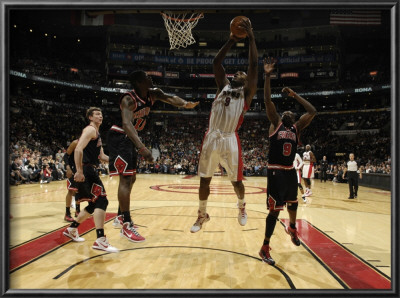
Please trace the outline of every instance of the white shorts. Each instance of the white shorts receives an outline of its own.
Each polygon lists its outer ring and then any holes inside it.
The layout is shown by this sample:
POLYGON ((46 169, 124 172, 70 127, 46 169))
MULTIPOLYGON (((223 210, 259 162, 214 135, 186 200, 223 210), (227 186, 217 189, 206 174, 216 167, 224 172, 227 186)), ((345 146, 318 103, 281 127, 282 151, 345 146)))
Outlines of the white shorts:
POLYGON ((302 175, 301 169, 297 169, 299 170, 296 170, 297 179, 298 183, 301 183, 301 179, 302 175))
POLYGON ((314 168, 312 164, 304 164, 303 166, 302 173, 302 177, 305 178, 312 178, 310 179, 314 178, 314 168))
POLYGON ((218 131, 211 131, 206 134, 204 138, 199 161, 198 172, 201 177, 212 177, 219 163, 226 171, 230 181, 243 181, 243 168, 242 155, 239 137, 237 133, 222 133, 218 131))

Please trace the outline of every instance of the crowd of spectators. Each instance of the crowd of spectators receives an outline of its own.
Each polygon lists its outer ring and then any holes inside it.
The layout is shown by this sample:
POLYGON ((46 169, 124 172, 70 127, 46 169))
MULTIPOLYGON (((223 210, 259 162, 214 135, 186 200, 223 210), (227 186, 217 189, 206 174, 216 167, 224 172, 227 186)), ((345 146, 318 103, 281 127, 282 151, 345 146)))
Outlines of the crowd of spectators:
MULTIPOLYGON (((10 183, 14 184, 40 182, 44 183, 65 178, 65 165, 60 157, 72 141, 77 138, 87 123, 84 117, 86 107, 72 107, 62 104, 50 105, 45 102, 38 102, 29 97, 20 94, 11 96, 10 109, 10 183)), ((390 150, 391 146, 390 131, 390 111, 385 111, 321 114, 316 116, 311 124, 303 133, 301 137, 302 145, 297 149, 301 153, 305 144, 310 144, 318 160, 325 154, 332 167, 332 174, 340 172, 347 160, 348 153, 354 152, 359 165, 363 166, 363 171, 370 173, 390 173, 390 150), (354 131, 352 135, 336 135, 332 133, 343 130, 354 131)), ((208 125, 208 116, 200 114, 190 115, 152 114, 148 125, 140 134, 144 143, 153 150, 155 164, 146 164, 143 159, 139 159, 138 173, 162 173, 195 175, 203 137, 208 125)), ((242 149, 245 176, 266 176, 269 122, 266 117, 246 116, 239 133, 242 149)), ((100 129, 107 154, 107 145, 106 132, 118 116, 118 112, 105 109, 103 124, 100 129)), ((106 165, 102 165, 102 173, 107 174, 106 165)), ((317 162, 316 169, 318 174, 319 163, 317 162)))

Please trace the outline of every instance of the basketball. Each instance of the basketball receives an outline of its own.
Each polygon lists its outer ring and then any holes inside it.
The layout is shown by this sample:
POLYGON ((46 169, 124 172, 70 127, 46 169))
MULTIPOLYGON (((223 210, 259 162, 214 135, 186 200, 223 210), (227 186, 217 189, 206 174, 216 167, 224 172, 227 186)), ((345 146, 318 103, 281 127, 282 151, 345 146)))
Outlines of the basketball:
POLYGON ((245 38, 247 35, 246 31, 238 26, 242 25, 241 24, 242 20, 248 20, 248 18, 244 16, 237 16, 231 20, 230 26, 230 30, 233 35, 239 38, 245 38))

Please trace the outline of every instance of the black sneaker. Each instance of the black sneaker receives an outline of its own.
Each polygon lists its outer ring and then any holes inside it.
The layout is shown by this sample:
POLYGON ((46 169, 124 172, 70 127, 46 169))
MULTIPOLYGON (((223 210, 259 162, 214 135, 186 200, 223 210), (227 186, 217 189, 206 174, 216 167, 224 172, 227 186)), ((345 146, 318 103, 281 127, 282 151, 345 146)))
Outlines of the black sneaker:
POLYGON ((269 251, 271 250, 270 246, 268 245, 263 245, 260 251, 259 250, 259 254, 263 262, 268 264, 270 265, 274 265, 275 263, 275 262, 270 255, 269 251))
POLYGON ((348 199, 354 199, 354 197, 349 196, 348 199))

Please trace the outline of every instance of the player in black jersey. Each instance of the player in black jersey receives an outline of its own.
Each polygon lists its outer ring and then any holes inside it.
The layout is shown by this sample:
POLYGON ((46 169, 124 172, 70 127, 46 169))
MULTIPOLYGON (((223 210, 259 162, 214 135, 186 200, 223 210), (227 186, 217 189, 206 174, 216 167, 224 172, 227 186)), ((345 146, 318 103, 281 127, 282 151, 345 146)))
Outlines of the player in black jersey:
MULTIPOLYGON (((68 192, 66 196, 66 211, 64 219, 69 222, 73 222, 75 220, 71 216, 70 209, 72 198, 76 194, 77 190, 77 184, 74 180, 73 175, 75 174, 76 170, 74 159, 74 151, 76 146, 78 142, 78 138, 77 140, 72 141, 65 153, 63 159, 65 164, 66 170, 67 184, 67 188, 68 192)), ((80 211, 80 205, 78 201, 76 201, 76 210, 75 217, 77 217, 80 211)))
POLYGON ((265 75, 264 92, 264 99, 267 116, 270 122, 269 135, 270 145, 269 143, 268 164, 267 206, 269 213, 266 220, 265 238, 261 249, 259 253, 263 261, 271 265, 276 264, 270 255, 270 248, 269 243, 277 222, 280 211, 286 204, 289 215, 290 226, 285 227, 285 230, 291 237, 292 242, 297 246, 301 245, 297 235, 296 222, 297 209, 298 205, 297 198, 297 179, 296 172, 293 166, 293 162, 297 149, 297 145, 299 141, 299 135, 302 130, 309 125, 316 114, 316 110, 313 105, 286 86, 281 90, 294 98, 306 109, 306 114, 305 112, 296 123, 294 113, 286 110, 281 117, 277 112, 274 104, 271 100, 270 75, 273 70, 275 62, 270 58, 264 60, 264 71, 265 75))
POLYGON ((140 70, 130 74, 130 81, 134 89, 122 95, 120 100, 121 120, 110 128, 108 134, 107 143, 110 159, 109 166, 110 172, 110 176, 119 175, 118 200, 119 202, 118 215, 113 223, 114 227, 121 227, 120 235, 133 242, 141 242, 145 240, 136 230, 130 215, 130 196, 133 185, 136 179, 137 155, 141 154, 147 162, 153 162, 153 158, 149 149, 147 149, 138 136, 138 131, 141 131, 145 127, 150 110, 153 104, 158 100, 179 107, 191 109, 198 105, 200 102, 188 102, 177 96, 166 94, 159 88, 153 88, 153 83, 151 78, 145 72, 140 70))
POLYGON ((74 159, 76 168, 76 172, 74 178, 78 185, 78 194, 81 201, 88 201, 88 206, 81 211, 76 219, 63 233, 66 236, 77 242, 84 241, 78 234, 78 225, 91 215, 93 215, 96 230, 97 240, 93 243, 92 248, 109 252, 118 252, 118 249, 110 245, 104 233, 105 210, 107 209, 108 201, 105 189, 96 169, 100 159, 109 162, 109 157, 104 154, 99 128, 102 123, 103 119, 102 113, 100 108, 92 107, 87 110, 86 116, 90 120, 90 124, 84 128, 74 152, 74 159))

